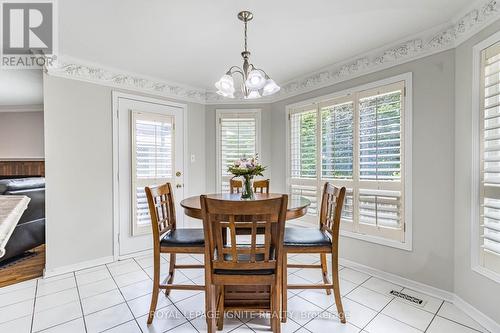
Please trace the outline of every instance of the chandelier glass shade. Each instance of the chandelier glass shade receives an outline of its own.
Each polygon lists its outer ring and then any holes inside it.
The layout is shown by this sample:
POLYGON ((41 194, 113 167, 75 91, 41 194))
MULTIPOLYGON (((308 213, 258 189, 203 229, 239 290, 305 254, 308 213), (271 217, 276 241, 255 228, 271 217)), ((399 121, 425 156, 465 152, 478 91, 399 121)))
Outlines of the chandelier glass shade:
POLYGON ((235 98, 235 94, 236 90, 233 75, 237 74, 241 75, 242 80, 241 87, 241 93, 244 99, 255 99, 265 96, 269 96, 278 92, 280 88, 267 74, 264 70, 256 67, 249 62, 250 53, 247 48, 247 23, 253 18, 253 14, 248 11, 243 11, 238 14, 238 18, 244 22, 244 50, 241 54, 243 58, 243 63, 242 67, 237 66, 233 66, 222 76, 220 80, 215 83, 215 87, 218 89, 216 94, 229 98, 235 98))

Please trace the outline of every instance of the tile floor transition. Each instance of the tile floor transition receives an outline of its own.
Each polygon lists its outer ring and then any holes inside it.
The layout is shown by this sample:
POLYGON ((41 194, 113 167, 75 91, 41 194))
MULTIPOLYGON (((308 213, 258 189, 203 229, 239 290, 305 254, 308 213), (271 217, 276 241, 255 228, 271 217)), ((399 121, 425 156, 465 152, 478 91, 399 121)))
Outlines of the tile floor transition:
MULTIPOLYGON (((143 332, 171 332, 175 333, 206 332, 204 316, 204 296, 203 292, 173 291, 169 297, 160 296, 154 323, 148 328, 146 324, 146 315, 148 311, 152 286, 152 256, 143 256, 44 279, 36 279, 5 287, 0 289, 0 333, 56 332, 87 333, 104 332, 128 333, 143 332)), ((452 304, 394 284, 343 266, 340 272, 344 308, 349 322, 344 326, 338 321, 333 296, 327 296, 323 290, 294 290, 289 292, 289 306, 290 316, 288 322, 282 325, 282 331, 286 333, 330 332, 399 333, 412 332, 445 333, 488 332, 477 323, 452 304), (425 304, 421 306, 392 297, 390 290, 402 291, 407 294, 425 299, 425 304)), ((249 316, 241 315, 225 319, 224 332, 260 332, 269 331, 269 320, 264 316, 249 316)), ((307 269, 289 269, 289 283, 318 282, 322 280, 320 271, 307 269)), ((175 281, 202 285, 205 273, 200 269, 177 271, 175 281)), ((318 257, 306 254, 290 256, 289 262, 313 263, 318 261, 318 257)), ((204 261, 202 256, 179 255, 178 263, 196 263, 204 261)), ((169 257, 165 256, 161 265, 162 273, 167 271, 169 257)))

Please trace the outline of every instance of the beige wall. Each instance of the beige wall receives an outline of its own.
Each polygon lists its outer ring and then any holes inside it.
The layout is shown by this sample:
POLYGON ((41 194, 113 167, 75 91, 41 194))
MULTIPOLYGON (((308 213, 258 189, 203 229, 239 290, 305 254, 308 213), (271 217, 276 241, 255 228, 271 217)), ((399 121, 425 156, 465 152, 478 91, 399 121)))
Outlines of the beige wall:
POLYGON ((500 21, 498 21, 458 47, 455 51, 456 62, 455 107, 455 199, 455 226, 454 230, 455 242, 454 252, 455 264, 454 276, 455 284, 455 292, 462 298, 493 319, 500 323, 500 307, 499 303, 500 289, 500 284, 493 281, 471 270, 471 176, 472 154, 472 60, 472 50, 475 45, 500 30, 500 21))
POLYGON ((25 159, 44 159, 44 116, 42 111, 37 112, 0 112, 0 160, 25 159))
POLYGON ((341 257, 391 273, 449 291, 453 290, 453 202, 453 169, 454 69, 454 52, 451 50, 358 78, 276 103, 272 105, 273 182, 285 190, 286 159, 285 124, 286 105, 310 98, 324 95, 408 72, 413 72, 413 187, 412 191, 413 221, 413 251, 410 252, 342 236, 340 245, 341 257))
MULTIPOLYGON (((113 234, 112 131, 112 88, 104 86, 50 76, 44 76, 46 175, 47 257, 46 267, 49 272, 73 265, 112 256, 113 252, 113 234)), ((187 168, 189 180, 188 194, 199 194, 205 190, 205 127, 204 106, 188 102, 187 113, 188 155, 196 154, 196 162, 188 164, 187 168)))
POLYGON ((406 251, 345 237, 341 241, 341 257, 347 259, 449 291, 453 290, 453 206, 454 179, 453 175, 454 159, 453 155, 454 119, 454 51, 451 50, 405 64, 271 104, 253 105, 211 105, 206 107, 207 115, 206 145, 207 149, 207 179, 213 179, 207 182, 209 192, 215 190, 215 109, 224 108, 262 108, 263 112, 262 130, 263 156, 272 167, 272 172, 267 174, 271 179, 272 191, 287 192, 286 183, 286 105, 408 72, 413 72, 413 252, 406 251))

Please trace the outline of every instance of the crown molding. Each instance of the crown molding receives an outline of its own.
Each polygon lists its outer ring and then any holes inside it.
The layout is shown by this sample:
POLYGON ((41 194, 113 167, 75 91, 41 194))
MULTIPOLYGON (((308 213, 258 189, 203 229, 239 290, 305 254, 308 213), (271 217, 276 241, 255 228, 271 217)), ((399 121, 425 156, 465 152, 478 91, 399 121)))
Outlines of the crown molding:
POLYGON ((43 110, 43 104, 37 104, 35 105, 0 105, 0 113, 3 112, 42 112, 43 110))
POLYGON ((500 6, 498 0, 487 0, 478 2, 455 19, 445 24, 358 56, 350 60, 334 64, 310 74, 302 76, 282 84, 281 91, 272 96, 255 100, 233 99, 224 98, 213 91, 170 82, 156 78, 147 77, 142 75, 104 67, 97 64, 90 64, 68 57, 62 57, 54 67, 47 69, 49 75, 53 75, 111 86, 118 88, 144 92, 167 97, 179 100, 204 104, 239 104, 243 103, 254 104, 272 103, 371 73, 457 47, 476 33, 498 19, 500 15, 500 6))
POLYGON ((193 87, 186 85, 167 81, 121 70, 103 66, 93 63, 89 63, 75 58, 63 56, 58 59, 55 65, 45 69, 49 75, 79 80, 117 88, 143 92, 189 102, 205 104, 206 100, 206 93, 205 89, 193 87))
POLYGON ((327 86, 381 70, 457 47, 476 33, 499 18, 499 6, 497 0, 489 0, 476 8, 471 10, 452 23, 428 30, 405 40, 400 41, 357 57, 353 60, 331 66, 316 72, 285 83, 275 98, 279 100, 321 88, 327 86))

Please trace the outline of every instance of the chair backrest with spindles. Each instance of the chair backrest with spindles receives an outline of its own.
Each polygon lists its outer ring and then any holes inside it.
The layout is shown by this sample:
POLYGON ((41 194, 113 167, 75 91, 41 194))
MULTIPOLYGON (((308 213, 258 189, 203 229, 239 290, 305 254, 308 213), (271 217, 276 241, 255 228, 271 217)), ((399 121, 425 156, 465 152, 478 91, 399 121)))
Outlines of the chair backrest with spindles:
MULTIPOLYGON (((257 193, 269 193, 270 181, 269 179, 264 179, 260 180, 255 180, 253 184, 254 192, 257 193)), ((230 193, 232 194, 236 193, 240 193, 241 190, 243 186, 243 184, 242 180, 235 179, 231 179, 230 182, 230 193)))
POLYGON ((320 217, 320 226, 321 230, 329 232, 332 238, 333 244, 338 244, 339 233, 342 210, 345 196, 346 188, 344 187, 339 188, 329 183, 325 183, 323 193, 321 204, 320 217))
POLYGON ((176 226, 175 204, 174 201, 172 188, 170 183, 149 187, 145 187, 145 190, 148 203, 153 235, 154 246, 159 246, 160 237, 167 232, 171 230, 175 230, 176 226))
POLYGON ((230 193, 232 194, 236 193, 240 193, 240 191, 242 188, 243 184, 241 180, 234 179, 230 179, 230 193))
POLYGON ((242 270, 278 269, 281 262, 281 257, 288 196, 284 195, 265 200, 231 201, 212 199, 204 195, 200 196, 204 227, 206 250, 206 264, 209 269, 242 270), (242 242, 242 235, 237 230, 251 230, 250 241, 242 242), (263 230, 263 234, 259 234, 258 230, 263 230))
POLYGON ((264 179, 262 180, 255 180, 253 185, 255 194, 256 193, 269 193, 270 181, 269 179, 264 179))

